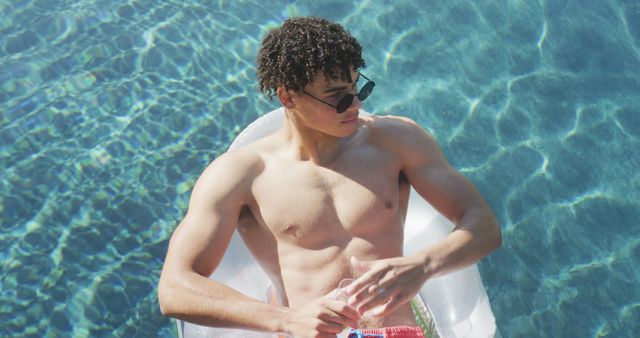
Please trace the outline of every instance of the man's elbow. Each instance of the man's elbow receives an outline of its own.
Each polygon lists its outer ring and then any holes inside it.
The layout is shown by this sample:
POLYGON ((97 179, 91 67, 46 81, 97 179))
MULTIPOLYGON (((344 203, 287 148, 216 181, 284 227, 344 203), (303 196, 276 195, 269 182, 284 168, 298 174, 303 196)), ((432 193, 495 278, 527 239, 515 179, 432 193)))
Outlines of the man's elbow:
POLYGON ((502 244, 502 240, 501 227, 497 220, 494 218, 491 223, 491 228, 490 233, 491 233, 489 242, 490 248, 490 252, 494 251, 500 248, 502 244))
POLYGON ((170 283, 164 280, 161 280, 158 287, 158 301, 161 313, 165 316, 175 318, 178 314, 175 298, 176 292, 176 288, 170 285, 170 283))
POLYGON ((500 248, 502 244, 501 226, 497 219, 491 210, 487 208, 478 208, 474 214, 477 218, 475 219, 476 229, 475 233, 479 247, 483 257, 500 248))

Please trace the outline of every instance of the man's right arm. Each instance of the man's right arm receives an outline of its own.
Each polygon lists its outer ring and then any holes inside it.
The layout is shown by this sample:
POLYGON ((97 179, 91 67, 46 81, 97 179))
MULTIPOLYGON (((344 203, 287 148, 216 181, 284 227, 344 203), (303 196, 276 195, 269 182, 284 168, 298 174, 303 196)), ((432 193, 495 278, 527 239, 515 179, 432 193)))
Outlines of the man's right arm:
POLYGON ((358 327, 359 313, 347 304, 333 299, 327 295, 296 309, 264 303, 242 294, 231 288, 208 278, 218 265, 224 254, 238 222, 240 211, 250 196, 250 187, 256 174, 252 162, 246 159, 247 154, 239 151, 223 155, 208 167, 198 180, 193 190, 187 214, 172 236, 159 284, 158 294, 161 311, 164 315, 207 326, 239 328, 250 330, 287 333, 297 337, 309 337, 322 338, 333 337, 346 326, 358 327))
POLYGON ((241 208, 245 204, 250 191, 252 164, 241 154, 236 152, 222 155, 207 168, 198 180, 193 190, 187 214, 172 236, 160 279, 158 293, 160 308, 164 315, 207 326, 243 328, 253 330, 277 332, 283 332, 288 308, 266 304, 242 294, 229 287, 208 278, 217 266, 222 258, 237 224, 241 208))

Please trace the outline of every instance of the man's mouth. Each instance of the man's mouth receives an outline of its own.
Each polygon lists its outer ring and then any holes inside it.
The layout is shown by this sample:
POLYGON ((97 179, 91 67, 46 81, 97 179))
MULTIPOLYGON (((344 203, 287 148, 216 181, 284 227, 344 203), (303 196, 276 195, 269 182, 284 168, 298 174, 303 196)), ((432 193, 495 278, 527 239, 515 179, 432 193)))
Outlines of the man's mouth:
POLYGON ((358 116, 357 114, 347 119, 341 121, 341 123, 352 124, 356 123, 358 120, 358 116))

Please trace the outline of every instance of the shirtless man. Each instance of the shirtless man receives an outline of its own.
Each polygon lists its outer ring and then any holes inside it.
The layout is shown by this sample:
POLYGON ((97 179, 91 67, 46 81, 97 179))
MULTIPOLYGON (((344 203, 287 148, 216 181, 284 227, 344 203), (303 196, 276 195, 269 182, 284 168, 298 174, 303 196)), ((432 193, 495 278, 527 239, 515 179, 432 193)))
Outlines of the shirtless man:
POLYGON ((501 245, 500 228, 493 213, 471 183, 449 166, 434 139, 409 118, 360 116, 361 102, 372 92, 374 74, 365 74, 360 44, 340 26, 320 18, 291 18, 269 33, 262 43, 257 62, 260 89, 281 102, 285 110, 284 126, 276 133, 238 150, 225 153, 208 166, 194 186, 187 214, 172 236, 159 284, 159 299, 162 314, 203 325, 285 333, 295 337, 334 337, 346 327, 416 326, 409 303, 427 279, 464 267, 475 262, 501 245), (284 306, 263 303, 207 278, 217 267, 236 228, 284 300, 284 306), (403 257, 403 226, 410 186, 457 226, 444 240, 411 256, 403 257), (332 299, 331 292, 343 278, 357 278, 348 291, 351 296, 347 303, 332 299))

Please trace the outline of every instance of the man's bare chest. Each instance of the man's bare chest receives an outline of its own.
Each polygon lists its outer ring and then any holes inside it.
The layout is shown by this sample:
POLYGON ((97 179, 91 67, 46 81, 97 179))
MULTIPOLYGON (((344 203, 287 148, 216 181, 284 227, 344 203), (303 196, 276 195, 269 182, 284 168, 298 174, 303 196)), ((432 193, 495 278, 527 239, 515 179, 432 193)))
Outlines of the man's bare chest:
POLYGON ((302 162, 293 163, 279 162, 265 166, 264 170, 254 183, 252 190, 255 201, 252 211, 258 223, 266 227, 280 240, 294 243, 301 247, 316 248, 334 239, 362 236, 375 232, 390 222, 397 221, 400 203, 400 171, 391 163, 378 160, 362 160, 349 162, 333 168, 328 168, 302 162))

